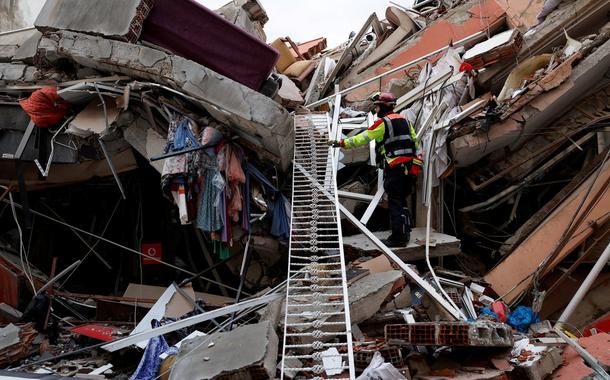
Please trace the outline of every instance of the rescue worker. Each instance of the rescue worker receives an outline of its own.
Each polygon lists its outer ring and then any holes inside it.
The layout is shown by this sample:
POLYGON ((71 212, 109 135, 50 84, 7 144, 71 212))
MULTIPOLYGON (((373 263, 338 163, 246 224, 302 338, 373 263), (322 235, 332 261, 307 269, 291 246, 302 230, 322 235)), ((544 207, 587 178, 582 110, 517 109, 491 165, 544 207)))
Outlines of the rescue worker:
POLYGON ((391 228, 391 235, 383 242, 390 247, 405 247, 410 238, 411 226, 411 220, 407 205, 406 198, 413 190, 417 176, 421 171, 423 162, 418 154, 419 145, 414 128, 406 119, 393 111, 397 99, 390 93, 375 93, 371 98, 374 105, 374 113, 379 117, 367 130, 353 137, 338 141, 330 140, 329 145, 346 149, 350 149, 368 144, 372 140, 376 141, 377 163, 384 171, 384 190, 388 196, 391 228))

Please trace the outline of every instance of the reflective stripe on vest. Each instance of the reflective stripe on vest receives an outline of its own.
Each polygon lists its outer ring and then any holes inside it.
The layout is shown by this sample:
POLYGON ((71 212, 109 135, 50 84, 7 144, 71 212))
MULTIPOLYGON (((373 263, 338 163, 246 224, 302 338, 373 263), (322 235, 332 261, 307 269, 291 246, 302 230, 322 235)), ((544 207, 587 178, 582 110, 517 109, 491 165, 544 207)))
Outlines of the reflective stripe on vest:
POLYGON ((394 154, 398 156, 402 156, 413 155, 414 153, 413 149, 397 149, 399 150, 394 150, 394 154))
POLYGON ((386 157, 391 158, 402 156, 415 156, 415 145, 412 139, 408 122, 398 114, 391 114, 383 118, 385 125, 386 134, 384 140, 383 145, 386 157), (403 127, 404 131, 397 135, 395 129, 395 128, 399 128, 394 124, 394 120, 405 124, 398 127, 403 127))

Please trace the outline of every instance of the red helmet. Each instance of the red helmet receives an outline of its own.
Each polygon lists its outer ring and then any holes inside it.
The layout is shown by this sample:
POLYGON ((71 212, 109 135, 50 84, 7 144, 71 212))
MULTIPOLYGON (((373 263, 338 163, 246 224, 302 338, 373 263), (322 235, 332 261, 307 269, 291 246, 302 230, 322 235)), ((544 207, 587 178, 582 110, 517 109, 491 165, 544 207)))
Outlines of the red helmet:
POLYGON ((382 92, 384 93, 377 93, 372 96, 373 103, 376 105, 380 105, 391 106, 389 107, 396 105, 396 99, 391 93, 387 92, 382 92))

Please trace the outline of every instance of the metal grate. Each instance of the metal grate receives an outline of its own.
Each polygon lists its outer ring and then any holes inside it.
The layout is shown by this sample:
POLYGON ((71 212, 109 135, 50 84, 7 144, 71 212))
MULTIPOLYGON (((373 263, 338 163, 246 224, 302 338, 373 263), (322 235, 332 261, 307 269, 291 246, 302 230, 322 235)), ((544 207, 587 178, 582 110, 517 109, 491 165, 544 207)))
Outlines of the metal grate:
POLYGON ((341 378, 354 378, 354 369, 345 266, 336 194, 336 180, 332 157, 327 144, 330 120, 327 113, 295 114, 294 121, 295 142, 294 165, 303 168, 309 175, 295 168, 293 172, 291 228, 289 251, 289 261, 284 329, 283 357, 281 375, 283 380, 285 371, 290 370, 300 371, 307 378, 319 379, 326 378, 321 353, 335 346, 341 359, 341 378), (303 368, 287 368, 284 359, 297 358, 304 364, 303 368), (334 200, 329 199, 324 192, 336 195, 334 200), (318 188, 311 179, 323 185, 323 190, 318 188))

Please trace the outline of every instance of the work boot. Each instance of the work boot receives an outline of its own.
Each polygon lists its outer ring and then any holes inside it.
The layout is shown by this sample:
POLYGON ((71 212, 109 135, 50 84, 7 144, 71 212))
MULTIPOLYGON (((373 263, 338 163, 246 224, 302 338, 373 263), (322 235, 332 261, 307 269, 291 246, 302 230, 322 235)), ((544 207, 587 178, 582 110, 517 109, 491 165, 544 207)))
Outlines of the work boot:
POLYGON ((408 239, 404 234, 392 233, 387 239, 383 239, 381 240, 387 247, 394 248, 399 248, 404 247, 408 244, 408 239))
POLYGON ((405 239, 407 243, 407 245, 410 240, 411 224, 411 217, 408 208, 404 207, 403 210, 402 216, 404 225, 403 226, 405 239))

